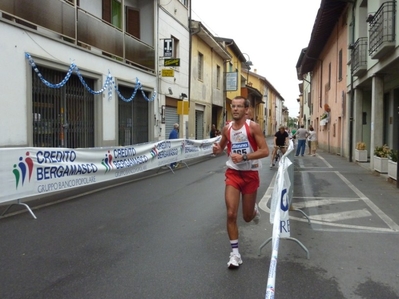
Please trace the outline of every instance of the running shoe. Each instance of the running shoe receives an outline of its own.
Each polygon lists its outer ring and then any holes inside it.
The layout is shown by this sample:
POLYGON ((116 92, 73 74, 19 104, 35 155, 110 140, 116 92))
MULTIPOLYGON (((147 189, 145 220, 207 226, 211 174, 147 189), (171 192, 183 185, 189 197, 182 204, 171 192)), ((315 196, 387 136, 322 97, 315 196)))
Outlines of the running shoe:
POLYGON ((259 204, 255 203, 255 208, 256 214, 254 218, 253 217, 253 222, 256 224, 258 224, 260 220, 261 215, 259 211, 258 205, 259 204))
POLYGON ((229 269, 236 269, 242 264, 242 260, 240 254, 236 254, 232 252, 231 251, 229 259, 230 257, 230 259, 228 263, 227 264, 229 269))

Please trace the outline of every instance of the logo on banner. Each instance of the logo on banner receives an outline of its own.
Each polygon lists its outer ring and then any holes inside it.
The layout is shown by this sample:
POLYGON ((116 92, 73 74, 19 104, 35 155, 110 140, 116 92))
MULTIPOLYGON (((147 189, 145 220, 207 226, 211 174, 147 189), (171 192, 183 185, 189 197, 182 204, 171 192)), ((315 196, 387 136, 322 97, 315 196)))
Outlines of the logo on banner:
POLYGON ((157 145, 153 145, 155 146, 152 148, 150 153, 153 158, 155 158, 158 154, 157 145))
POLYGON ((180 154, 186 153, 185 152, 185 143, 184 140, 181 144, 180 149, 180 154))
POLYGON ((105 158, 103 159, 101 163, 105 168, 106 169, 105 173, 106 173, 112 169, 114 168, 112 163, 113 157, 110 152, 109 150, 107 154, 105 154, 105 158))
POLYGON ((33 162, 29 155, 29 152, 26 152, 26 156, 25 159, 21 156, 18 163, 13 165, 13 169, 12 171, 14 175, 16 184, 16 190, 21 182, 21 186, 23 186, 26 179, 27 177, 29 181, 30 182, 33 170, 34 163, 33 162))

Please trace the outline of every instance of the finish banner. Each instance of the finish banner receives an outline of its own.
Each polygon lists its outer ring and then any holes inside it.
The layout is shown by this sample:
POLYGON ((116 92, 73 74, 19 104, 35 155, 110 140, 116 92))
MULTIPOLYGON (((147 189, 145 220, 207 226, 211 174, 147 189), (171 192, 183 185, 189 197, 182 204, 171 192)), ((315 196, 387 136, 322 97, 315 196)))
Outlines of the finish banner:
POLYGON ((275 223, 274 219, 276 214, 279 213, 280 224, 279 222, 280 236, 281 238, 285 238, 290 237, 290 229, 289 210, 291 203, 290 193, 291 185, 290 177, 288 169, 292 163, 289 159, 288 154, 293 150, 292 141, 287 151, 283 156, 280 162, 271 199, 270 219, 270 223, 273 224, 275 223))
POLYGON ((40 148, 36 147, 20 148, 0 148, 0 179, 2 183, 2 188, 0 196, 0 203, 52 193, 94 184, 124 177, 160 167, 171 163, 212 154, 212 143, 219 141, 220 137, 203 140, 177 139, 120 147, 98 148, 81 148, 77 149, 63 148, 40 148))

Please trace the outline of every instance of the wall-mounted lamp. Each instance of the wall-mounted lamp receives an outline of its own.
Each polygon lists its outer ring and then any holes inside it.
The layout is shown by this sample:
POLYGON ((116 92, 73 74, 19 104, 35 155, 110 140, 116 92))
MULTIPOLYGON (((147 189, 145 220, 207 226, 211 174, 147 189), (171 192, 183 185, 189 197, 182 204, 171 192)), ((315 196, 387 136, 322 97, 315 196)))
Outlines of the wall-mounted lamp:
POLYGON ((173 92, 171 87, 168 88, 169 94, 169 95, 173 95, 173 92))
POLYGON ((166 119, 165 113, 165 109, 166 109, 165 105, 162 105, 161 108, 161 123, 164 124, 166 119))
POLYGON ((180 99, 188 98, 188 97, 185 93, 181 93, 180 95, 180 99))
POLYGON ((241 53, 244 55, 248 56, 248 60, 244 61, 246 62, 244 63, 248 70, 252 69, 249 67, 254 65, 253 64, 251 60, 250 61, 250 56, 246 53, 241 53))
POLYGON ((348 47, 348 49, 353 50, 355 47, 354 43, 351 43, 348 47))
POLYGON ((246 55, 248 56, 248 60, 244 61, 246 62, 244 63, 247 69, 247 81, 246 79, 247 83, 245 84, 248 84, 249 71, 250 71, 252 65, 253 67, 253 64, 251 60, 250 61, 250 57, 247 53, 243 53, 241 54, 246 55))
POLYGON ((371 23, 373 21, 374 17, 374 15, 373 14, 369 14, 369 15, 366 20, 367 23, 371 23))

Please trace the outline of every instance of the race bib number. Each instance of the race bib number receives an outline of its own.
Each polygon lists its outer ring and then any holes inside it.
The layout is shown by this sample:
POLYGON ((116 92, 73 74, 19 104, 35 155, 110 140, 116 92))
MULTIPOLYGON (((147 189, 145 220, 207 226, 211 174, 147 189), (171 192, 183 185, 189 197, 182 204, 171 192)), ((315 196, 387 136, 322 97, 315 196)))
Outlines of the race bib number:
POLYGON ((238 143, 234 143, 232 146, 232 152, 235 153, 240 154, 242 154, 240 155, 249 153, 249 143, 247 142, 242 142, 238 143))

